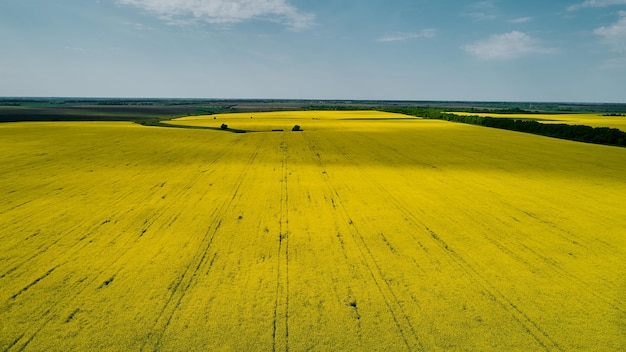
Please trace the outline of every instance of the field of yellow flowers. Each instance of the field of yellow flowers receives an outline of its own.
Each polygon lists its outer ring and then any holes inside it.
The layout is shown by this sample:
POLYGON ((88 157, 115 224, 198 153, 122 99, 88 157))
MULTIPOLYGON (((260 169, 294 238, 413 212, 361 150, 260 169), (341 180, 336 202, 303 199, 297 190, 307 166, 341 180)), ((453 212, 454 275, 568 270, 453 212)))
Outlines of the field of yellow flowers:
POLYGON ((585 113, 557 114, 512 114, 490 113, 480 113, 452 112, 457 115, 466 116, 477 115, 487 117, 533 120, 543 123, 552 124, 584 125, 594 127, 606 127, 619 129, 626 132, 626 116, 605 116, 601 114, 585 113))
POLYGON ((122 122, 84 122, 4 123, 0 129, 0 351, 83 350, 229 350, 233 351, 374 350, 396 351, 433 350, 620 350, 626 343, 626 149, 560 140, 527 134, 379 112, 331 112, 311 111, 189 117, 170 121, 171 125, 219 128, 222 123, 249 134, 198 128, 148 127, 122 122), (290 131, 297 123, 303 132, 290 131))

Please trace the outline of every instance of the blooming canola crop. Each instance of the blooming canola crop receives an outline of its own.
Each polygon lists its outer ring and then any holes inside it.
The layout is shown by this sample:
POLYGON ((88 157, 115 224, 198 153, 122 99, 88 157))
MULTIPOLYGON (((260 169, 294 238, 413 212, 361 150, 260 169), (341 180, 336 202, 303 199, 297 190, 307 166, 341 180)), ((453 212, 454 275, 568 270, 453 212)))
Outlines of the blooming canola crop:
POLYGON ((521 114, 478 113, 454 112, 454 114, 464 116, 478 115, 479 116, 497 118, 519 119, 526 120, 535 120, 541 123, 552 124, 583 125, 593 127, 602 127, 615 128, 626 132, 626 116, 610 116, 599 114, 592 114, 588 113, 584 114, 580 113, 568 114, 537 114, 533 113, 521 114))
POLYGON ((387 350, 618 350, 626 344, 626 212, 625 202, 626 149, 567 141, 520 133, 386 113, 311 111, 189 117, 169 121, 171 125, 219 128, 222 123, 249 134, 199 128, 149 127, 120 122, 1 123, 0 128, 0 331, 0 351, 69 350, 387 350), (304 131, 290 131, 297 123, 304 131))

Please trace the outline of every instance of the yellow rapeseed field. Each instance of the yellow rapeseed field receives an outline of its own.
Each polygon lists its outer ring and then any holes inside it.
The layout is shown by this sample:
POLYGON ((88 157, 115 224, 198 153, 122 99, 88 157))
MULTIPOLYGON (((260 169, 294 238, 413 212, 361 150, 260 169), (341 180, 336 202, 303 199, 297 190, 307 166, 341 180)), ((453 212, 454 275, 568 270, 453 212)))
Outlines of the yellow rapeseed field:
POLYGON ((216 128, 225 123, 231 128, 259 131, 241 134, 205 129, 146 127, 129 123, 67 122, 0 124, 0 351, 136 350, 191 351, 356 351, 360 350, 399 351, 463 350, 467 351, 620 350, 626 343, 626 150, 481 127, 374 112, 326 112, 313 111, 186 117, 169 123, 216 128), (298 123, 304 132, 290 131, 298 123))
POLYGON ((619 129, 626 132, 626 116, 603 116, 603 114, 575 113, 577 114, 509 114, 487 113, 478 113, 452 112, 455 114, 463 116, 475 115, 488 117, 499 118, 535 119, 542 123, 553 123, 575 125, 585 125, 593 127, 607 127, 619 129))

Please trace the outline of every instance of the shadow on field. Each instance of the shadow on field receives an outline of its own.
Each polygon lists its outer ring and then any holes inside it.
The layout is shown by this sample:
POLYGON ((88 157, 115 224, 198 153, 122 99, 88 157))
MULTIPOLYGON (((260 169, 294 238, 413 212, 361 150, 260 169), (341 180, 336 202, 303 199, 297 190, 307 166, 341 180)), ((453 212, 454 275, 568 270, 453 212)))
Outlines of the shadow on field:
MULTIPOLYGON (((224 124, 220 127, 199 126, 183 125, 169 124, 160 122, 156 122, 158 123, 148 125, 150 126, 185 129, 194 129, 209 130, 222 131, 234 133, 244 133, 255 132, 253 131, 238 129, 230 128, 224 124)), ((141 125, 146 125, 145 123, 141 125)))

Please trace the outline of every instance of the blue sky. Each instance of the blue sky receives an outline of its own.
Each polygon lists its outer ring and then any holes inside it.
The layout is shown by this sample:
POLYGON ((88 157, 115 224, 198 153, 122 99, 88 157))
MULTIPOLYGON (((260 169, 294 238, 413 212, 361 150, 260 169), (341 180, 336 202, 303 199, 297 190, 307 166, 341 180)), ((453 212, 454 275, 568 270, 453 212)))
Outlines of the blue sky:
POLYGON ((445 0, 435 1, 413 0, 118 0, 0 0, 0 96, 235 98, 368 99, 595 102, 626 102, 626 0, 531 0, 523 1, 497 0, 475 1, 445 0))

